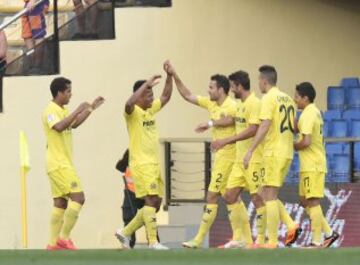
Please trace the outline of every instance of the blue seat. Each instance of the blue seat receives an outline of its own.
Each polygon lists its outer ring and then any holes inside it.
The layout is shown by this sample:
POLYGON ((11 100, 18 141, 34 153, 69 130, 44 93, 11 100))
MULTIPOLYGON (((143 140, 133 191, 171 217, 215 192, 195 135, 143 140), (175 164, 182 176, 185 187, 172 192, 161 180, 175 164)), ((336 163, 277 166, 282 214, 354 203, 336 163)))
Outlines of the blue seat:
POLYGON ((350 132, 349 136, 352 137, 359 137, 360 139, 360 116, 359 119, 352 119, 351 122, 350 128, 350 132))
POLYGON ((326 143, 325 149, 328 156, 332 156, 334 154, 349 154, 350 152, 350 147, 349 143, 339 142, 341 143, 326 143))
POLYGON ((331 127, 330 136, 336 138, 338 138, 347 137, 348 131, 348 127, 347 120, 343 119, 333 119, 331 123, 331 127))
POLYGON ((342 111, 338 110, 327 110, 327 111, 323 113, 323 118, 329 121, 333 119, 341 119, 342 117, 342 111))
POLYGON ((328 87, 327 96, 327 103, 328 109, 341 109, 341 110, 346 108, 345 101, 345 89, 342 88, 344 87, 328 87))
POLYGON ((323 127, 323 137, 330 137, 330 132, 331 128, 330 125, 330 121, 326 119, 324 119, 323 122, 324 122, 323 127))
POLYGON ((354 145, 354 161, 353 159, 354 171, 356 172, 360 172, 360 142, 356 142, 354 145))
POLYGON ((332 164, 333 174, 333 181, 331 182, 349 182, 350 180, 350 155, 348 154, 334 154, 333 157, 334 163, 332 164))
POLYGON ((350 121, 352 119, 360 119, 360 110, 347 110, 342 113, 342 118, 345 119, 346 119, 350 121))
POLYGON ((341 81, 341 86, 346 88, 353 87, 360 87, 360 83, 358 78, 356 77, 350 77, 346 78, 343 78, 341 81))
POLYGON ((346 104, 349 109, 360 109, 360 87, 349 87, 347 90, 347 104, 346 104))
POLYGON ((286 182, 289 183, 298 183, 299 181, 299 176, 300 164, 299 160, 298 153, 294 153, 294 156, 291 164, 289 170, 288 174, 286 178, 286 182))

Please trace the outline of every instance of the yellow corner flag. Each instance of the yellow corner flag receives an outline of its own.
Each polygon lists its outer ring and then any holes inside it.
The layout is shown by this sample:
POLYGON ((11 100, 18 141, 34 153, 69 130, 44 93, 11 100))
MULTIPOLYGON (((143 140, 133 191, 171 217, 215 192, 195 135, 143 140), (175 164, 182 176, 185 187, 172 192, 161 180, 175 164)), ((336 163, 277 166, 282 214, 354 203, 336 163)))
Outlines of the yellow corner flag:
POLYGON ((19 137, 19 142, 20 162, 20 166, 21 188, 21 208, 22 216, 21 214, 22 228, 22 244, 23 248, 27 248, 28 244, 27 227, 27 207, 26 184, 26 176, 30 169, 30 163, 28 145, 26 136, 24 132, 20 130, 19 137))

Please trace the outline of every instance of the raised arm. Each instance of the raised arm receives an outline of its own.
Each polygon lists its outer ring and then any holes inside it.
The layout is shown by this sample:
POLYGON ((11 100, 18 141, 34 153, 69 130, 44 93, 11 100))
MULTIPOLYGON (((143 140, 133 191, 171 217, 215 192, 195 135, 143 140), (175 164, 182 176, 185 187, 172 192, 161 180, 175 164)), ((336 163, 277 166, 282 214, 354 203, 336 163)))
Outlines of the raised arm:
POLYGON ((186 87, 176 72, 175 69, 172 64, 168 61, 167 64, 168 73, 170 73, 173 77, 175 81, 177 88, 177 89, 182 97, 187 101, 193 104, 198 105, 198 100, 195 94, 194 96, 191 91, 186 87))
POLYGON ((146 89, 150 88, 154 86, 159 83, 158 79, 162 77, 159 75, 155 75, 148 80, 135 92, 130 97, 127 101, 125 105, 125 111, 127 114, 131 114, 133 111, 136 103, 146 91, 146 89))
POLYGON ((76 128, 80 126, 90 115, 91 113, 104 103, 104 101, 105 101, 103 97, 99 96, 100 97, 97 97, 89 107, 85 109, 80 113, 78 114, 76 118, 72 124, 72 128, 76 128))
POLYGON ((88 102, 83 102, 68 116, 62 120, 58 122, 54 125, 51 128, 60 133, 65 130, 72 126, 73 123, 75 122, 78 115, 87 109, 91 106, 88 102))
POLYGON ((166 105, 169 101, 171 97, 173 89, 173 82, 171 73, 168 70, 169 66, 168 65, 169 61, 166 61, 163 66, 164 69, 167 74, 167 76, 164 89, 160 98, 161 104, 162 107, 166 105))
POLYGON ((268 132, 270 128, 272 121, 270 120, 262 120, 262 121, 257 131, 251 146, 250 147, 246 155, 245 155, 243 163, 244 163, 244 167, 247 168, 251 159, 252 155, 252 154, 254 151, 263 140, 268 132))

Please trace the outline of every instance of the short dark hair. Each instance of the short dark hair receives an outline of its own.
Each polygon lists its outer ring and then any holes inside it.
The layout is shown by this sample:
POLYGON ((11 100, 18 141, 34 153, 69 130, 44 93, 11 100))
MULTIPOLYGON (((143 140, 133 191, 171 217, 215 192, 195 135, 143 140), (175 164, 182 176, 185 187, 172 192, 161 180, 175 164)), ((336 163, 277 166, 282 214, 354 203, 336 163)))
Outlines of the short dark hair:
POLYGON ((139 80, 135 82, 133 86, 133 92, 135 92, 147 81, 145 80, 139 80))
POLYGON ((68 79, 63 77, 57 77, 59 78, 55 78, 51 83, 50 87, 51 93, 54 99, 57 96, 58 92, 62 92, 66 90, 71 83, 72 82, 68 79))
POLYGON ((259 72, 264 76, 269 83, 269 84, 274 85, 276 85, 277 81, 277 73, 276 68, 270 65, 264 65, 259 68, 259 72))
POLYGON ((229 75, 228 79, 233 82, 237 85, 241 85, 245 90, 250 90, 250 80, 249 75, 247 72, 243 71, 240 70, 240 71, 235 72, 229 75))
POLYGON ((225 93, 228 94, 230 86, 230 84, 228 78, 224 75, 216 74, 212 76, 211 75, 211 80, 214 81, 216 81, 217 85, 218 88, 222 87, 223 88, 225 93))
POLYGON ((297 92, 302 98, 306 96, 309 100, 312 104, 313 103, 316 96, 316 92, 313 86, 310 82, 303 82, 297 85, 296 86, 296 90, 297 92))

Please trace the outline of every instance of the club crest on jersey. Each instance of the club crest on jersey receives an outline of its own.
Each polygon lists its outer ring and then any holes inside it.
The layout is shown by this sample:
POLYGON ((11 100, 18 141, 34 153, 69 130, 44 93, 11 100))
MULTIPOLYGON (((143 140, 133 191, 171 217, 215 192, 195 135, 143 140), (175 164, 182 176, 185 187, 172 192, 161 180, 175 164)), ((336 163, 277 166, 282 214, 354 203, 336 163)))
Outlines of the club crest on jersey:
POLYGON ((55 120, 55 118, 53 114, 49 114, 47 118, 48 122, 51 122, 55 120))

